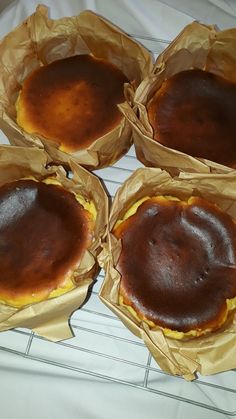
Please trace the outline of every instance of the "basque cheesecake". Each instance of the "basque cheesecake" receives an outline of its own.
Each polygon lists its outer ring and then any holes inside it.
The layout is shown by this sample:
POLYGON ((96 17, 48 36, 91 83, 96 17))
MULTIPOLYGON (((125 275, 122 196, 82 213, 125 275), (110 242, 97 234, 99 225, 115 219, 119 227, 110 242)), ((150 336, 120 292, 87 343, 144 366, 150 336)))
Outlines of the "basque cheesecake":
POLYGON ((154 139, 167 147, 177 150, 197 158, 204 158, 236 169, 236 142, 235 138, 236 128, 236 84, 229 81, 218 75, 198 69, 192 69, 179 72, 164 80, 160 87, 150 99, 147 105, 148 118, 153 130, 153 135, 154 139))
POLYGON ((121 253, 116 268, 121 276, 119 295, 119 304, 129 310, 139 322, 144 321, 152 328, 159 327, 166 336, 177 339, 197 337, 213 331, 223 326, 236 306, 236 223, 230 216, 213 203, 195 195, 184 201, 172 196, 147 196, 134 203, 121 219, 117 221, 112 231, 113 235, 121 241, 121 253))
POLYGON ((34 177, 17 180, 0 186, 0 302, 18 308, 23 306, 61 295, 76 287, 79 280, 76 270, 85 252, 89 247, 93 240, 97 212, 93 202, 64 188, 53 176, 38 182, 34 177))
POLYGON ((127 78, 119 68, 107 60, 97 58, 92 55, 84 55, 77 55, 55 61, 47 65, 42 66, 31 73, 24 81, 16 103, 17 117, 17 124, 27 132, 40 135, 57 143, 62 151, 73 152, 89 147, 92 143, 118 126, 123 117, 116 104, 124 102, 124 83, 128 82, 127 78))

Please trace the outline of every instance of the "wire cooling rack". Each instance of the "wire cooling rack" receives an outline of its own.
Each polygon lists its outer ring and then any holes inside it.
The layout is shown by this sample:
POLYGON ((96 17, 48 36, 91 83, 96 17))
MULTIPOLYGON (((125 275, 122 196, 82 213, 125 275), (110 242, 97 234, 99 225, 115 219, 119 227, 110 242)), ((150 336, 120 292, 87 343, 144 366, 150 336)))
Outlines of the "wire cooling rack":
MULTIPOLYGON (((172 398, 181 403, 188 403, 199 407, 199 418, 201 414, 201 409, 208 409, 229 416, 236 416, 236 370, 223 373, 208 377, 199 377, 195 382, 187 382, 180 377, 174 377, 160 370, 142 341, 134 336, 122 323, 119 319, 115 316, 103 305, 98 296, 98 292, 104 277, 102 270, 93 288, 90 297, 85 305, 74 313, 71 319, 71 325, 75 336, 71 339, 56 343, 51 342, 26 329, 17 329, 0 333, 0 351, 6 351, 19 356, 54 366, 56 368, 62 368, 87 375, 133 387, 138 390, 151 392, 160 396, 172 398)), ((112 167, 106 168, 95 172, 104 182, 109 194, 112 198, 121 184, 130 176, 133 171, 142 165, 135 157, 134 147, 112 167)), ((169 41, 135 36, 156 54, 160 53, 169 41)))

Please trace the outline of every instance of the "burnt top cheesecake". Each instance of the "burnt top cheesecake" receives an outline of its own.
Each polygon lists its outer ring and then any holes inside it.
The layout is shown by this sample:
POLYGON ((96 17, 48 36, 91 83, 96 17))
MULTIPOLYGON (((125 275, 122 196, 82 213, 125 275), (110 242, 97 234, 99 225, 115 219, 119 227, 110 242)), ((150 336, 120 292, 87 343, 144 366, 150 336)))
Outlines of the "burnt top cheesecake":
POLYGON ((91 245, 94 233, 95 215, 93 204, 83 205, 83 198, 63 188, 58 182, 51 178, 47 178, 43 181, 37 181, 33 179, 23 179, 4 184, 0 188, 0 302, 11 306, 18 307, 37 302, 60 295, 76 287, 75 272, 86 250, 91 245))
POLYGON ((198 197, 192 197, 185 201, 172 197, 157 196, 146 197, 133 205, 122 219, 117 222, 112 232, 116 238, 121 239, 121 253, 116 268, 121 274, 119 297, 119 303, 128 308, 139 321, 145 321, 152 327, 160 327, 167 336, 178 339, 199 336, 217 329, 225 323, 229 314, 236 306, 236 224, 233 219, 214 204, 198 197))
POLYGON ((129 81, 119 68, 105 60, 96 58, 91 55, 77 55, 55 61, 36 70, 25 79, 16 104, 17 114, 17 122, 26 132, 39 134, 58 143, 60 149, 67 152, 73 152, 86 148, 99 138, 111 131, 121 122, 122 116, 116 104, 124 102, 124 83, 129 81))
POLYGON ((165 80, 150 100, 147 106, 148 117, 153 130, 153 135, 155 140, 168 147, 185 153, 194 157, 203 158, 235 168, 236 166, 236 143, 235 139, 236 125, 236 84, 212 73, 198 69, 193 69, 180 72, 165 80))

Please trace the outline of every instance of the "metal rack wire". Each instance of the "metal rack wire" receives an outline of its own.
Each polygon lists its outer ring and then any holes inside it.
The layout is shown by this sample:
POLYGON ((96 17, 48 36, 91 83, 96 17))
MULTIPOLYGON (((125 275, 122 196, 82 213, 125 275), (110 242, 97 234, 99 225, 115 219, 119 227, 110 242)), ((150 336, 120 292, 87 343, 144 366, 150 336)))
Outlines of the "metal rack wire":
MULTIPOLYGON (((45 339, 26 329, 17 329, 0 333, 0 350, 5 351, 29 359, 89 376, 133 387, 141 391, 146 391, 174 399, 229 416, 236 416, 236 379, 235 370, 209 377, 200 377, 194 382, 189 383, 179 377, 173 377, 160 370, 141 340, 132 335, 123 325, 121 321, 110 312, 101 302, 98 297, 98 291, 104 276, 103 272, 101 272, 94 286, 88 301, 82 308, 74 313, 71 319, 71 325, 75 336, 72 339, 56 343, 49 342, 45 339)), ((127 154, 112 167, 106 168, 96 172, 103 180, 111 198, 115 195, 116 190, 130 175, 135 169, 142 166, 137 160, 133 148, 127 154)), ((155 42, 157 47, 154 51, 159 51, 160 43, 164 44, 168 41, 143 38, 142 41, 155 42)))

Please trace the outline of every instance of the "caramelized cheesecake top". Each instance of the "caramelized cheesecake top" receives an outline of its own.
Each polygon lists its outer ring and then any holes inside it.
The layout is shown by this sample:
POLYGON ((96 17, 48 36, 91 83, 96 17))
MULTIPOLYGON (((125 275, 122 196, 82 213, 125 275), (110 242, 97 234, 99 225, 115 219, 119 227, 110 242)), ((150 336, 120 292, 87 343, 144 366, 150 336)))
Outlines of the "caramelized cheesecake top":
POLYGON ((55 61, 36 70, 24 81, 17 103, 17 123, 29 133, 37 133, 48 139, 56 141, 64 151, 76 151, 87 147, 93 142, 113 129, 120 123, 122 116, 116 104, 124 102, 124 83, 129 81, 124 75, 113 63, 88 55, 79 55, 55 61))
POLYGON ((215 205, 201 198, 193 197, 187 201, 169 200, 162 197, 154 197, 145 201, 138 207, 137 212, 115 227, 113 233, 116 237, 121 239, 122 249, 117 268, 121 275, 120 293, 123 297, 123 302, 133 308, 141 319, 145 318, 162 327, 183 332, 187 332, 194 329, 215 328, 222 323, 227 309, 226 300, 236 297, 236 225, 230 216, 222 211, 215 205))
POLYGON ((203 158, 232 167, 236 167, 236 142, 235 138, 236 132, 236 84, 214 74, 202 70, 194 69, 180 72, 169 78, 164 81, 147 106, 149 120, 154 132, 154 139, 166 146, 185 153, 194 157, 203 158))
POLYGON ((0 187, 0 300, 7 302, 12 301, 16 307, 21 300, 28 301, 47 298, 50 293, 57 288, 66 286, 82 257, 92 238, 90 214, 76 199, 75 195, 60 186, 27 179, 8 183, 0 187))

